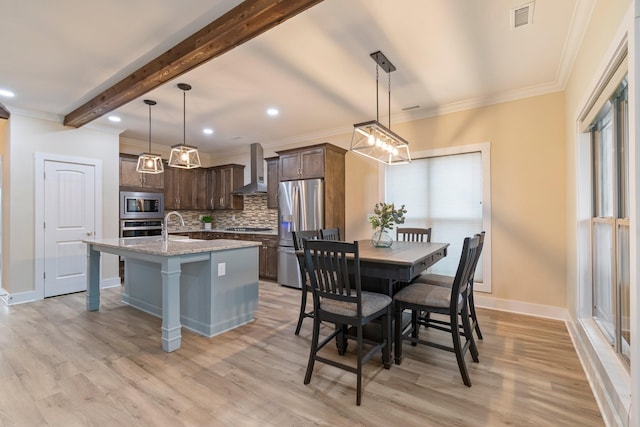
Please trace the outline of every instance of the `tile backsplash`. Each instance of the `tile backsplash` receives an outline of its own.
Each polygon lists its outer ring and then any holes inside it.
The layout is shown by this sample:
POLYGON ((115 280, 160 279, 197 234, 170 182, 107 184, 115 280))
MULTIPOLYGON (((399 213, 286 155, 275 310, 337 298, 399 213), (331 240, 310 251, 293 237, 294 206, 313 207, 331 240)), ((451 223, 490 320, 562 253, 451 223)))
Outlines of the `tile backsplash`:
MULTIPOLYGON (((267 209, 267 194, 252 194, 244 196, 244 210, 217 210, 209 211, 179 210, 180 214, 183 216, 186 228, 202 228, 203 224, 200 218, 203 214, 212 216, 213 220, 212 228, 217 229, 223 229, 229 227, 265 227, 277 230, 277 223, 278 213, 277 209, 267 209)), ((179 220, 175 215, 170 217, 167 225, 171 228, 181 228, 179 220)))

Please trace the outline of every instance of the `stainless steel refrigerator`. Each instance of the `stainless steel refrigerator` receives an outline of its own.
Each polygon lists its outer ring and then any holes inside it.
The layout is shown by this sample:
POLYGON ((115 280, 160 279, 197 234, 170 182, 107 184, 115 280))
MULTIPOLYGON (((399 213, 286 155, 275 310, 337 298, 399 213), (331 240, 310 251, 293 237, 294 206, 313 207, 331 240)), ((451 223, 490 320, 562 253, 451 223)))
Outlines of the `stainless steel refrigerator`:
POLYGON ((322 179, 303 180, 280 182, 278 190, 279 222, 278 274, 278 283, 287 286, 301 288, 301 279, 298 263, 294 248, 292 232, 297 231, 320 229, 324 227, 324 184, 322 179))

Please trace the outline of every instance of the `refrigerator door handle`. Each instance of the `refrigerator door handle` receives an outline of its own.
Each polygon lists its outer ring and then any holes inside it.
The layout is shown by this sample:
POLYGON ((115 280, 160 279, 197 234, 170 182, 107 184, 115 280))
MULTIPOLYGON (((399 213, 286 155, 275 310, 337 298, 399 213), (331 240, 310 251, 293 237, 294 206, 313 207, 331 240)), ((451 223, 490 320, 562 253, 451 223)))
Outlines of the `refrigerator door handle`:
POLYGON ((292 201, 292 215, 294 220, 291 225, 291 231, 299 231, 304 229, 302 227, 300 223, 301 214, 300 210, 301 204, 299 187, 293 184, 291 193, 292 201), (301 227, 299 230, 298 227, 301 227))

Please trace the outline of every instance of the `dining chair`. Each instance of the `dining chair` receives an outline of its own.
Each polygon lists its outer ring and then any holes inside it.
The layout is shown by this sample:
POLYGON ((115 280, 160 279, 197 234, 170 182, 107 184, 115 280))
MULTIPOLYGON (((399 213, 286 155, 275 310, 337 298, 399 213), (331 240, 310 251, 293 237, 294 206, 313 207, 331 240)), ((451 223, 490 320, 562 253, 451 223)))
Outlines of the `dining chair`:
POLYGON ((306 310, 308 292, 310 292, 310 284, 305 263, 304 254, 299 251, 304 250, 304 241, 308 239, 319 239, 319 230, 307 230, 305 231, 297 231, 292 232, 293 241, 299 266, 301 278, 301 303, 297 325, 295 331, 295 335, 299 334, 304 318, 313 318, 313 310, 309 311, 306 310))
POLYGON ((431 228, 413 228, 405 227, 399 228, 399 226, 396 230, 396 240, 399 241, 429 242, 431 241, 431 228))
POLYGON ((320 230, 320 238, 324 240, 331 240, 340 241, 342 240, 341 231, 339 227, 335 228, 323 229, 320 230))
POLYGON ((403 357, 402 341, 406 340, 412 343, 425 345, 455 353, 458 365, 465 386, 471 387, 471 382, 465 361, 465 352, 470 351, 473 362, 479 362, 478 352, 474 339, 469 318, 468 301, 469 281, 473 268, 473 262, 480 245, 480 236, 464 238, 463 248, 454 281, 450 288, 421 283, 412 283, 398 292, 394 297, 395 335, 394 351, 396 364, 401 364, 403 357), (452 342, 451 346, 417 337, 414 333, 421 325, 451 333, 452 342), (434 322, 429 314, 437 314, 449 316, 448 325, 444 325, 439 322, 434 322), (412 321, 403 326, 402 315, 405 308, 412 311, 412 321), (460 323, 464 329, 461 333, 460 323))
POLYGON ((360 277, 360 264, 358 242, 353 243, 325 240, 307 240, 305 244, 305 261, 309 273, 314 303, 313 332, 309 358, 304 383, 309 385, 315 362, 318 361, 357 374, 357 389, 356 404, 361 405, 362 383, 362 367, 376 352, 381 351, 384 368, 388 370, 391 366, 391 316, 392 298, 384 294, 362 291, 360 277), (347 339, 356 339, 356 365, 339 362, 319 354, 319 351, 336 337, 345 343, 347 339), (378 319, 382 322, 382 339, 378 341, 363 338, 363 326, 378 319), (335 329, 319 343, 320 326, 323 321, 335 324, 335 329), (365 343, 368 347, 366 353, 364 347, 365 343))
MULTIPOLYGON (((482 251, 484 243, 485 233, 484 231, 476 235, 480 237, 479 248, 476 253, 473 262, 472 271, 469 282, 468 298, 472 329, 474 329, 479 340, 483 338, 475 310, 474 295, 474 279, 475 273, 482 251)), ((452 286, 454 278, 453 276, 441 275, 426 272, 413 279, 412 283, 423 283, 450 288, 452 286)))

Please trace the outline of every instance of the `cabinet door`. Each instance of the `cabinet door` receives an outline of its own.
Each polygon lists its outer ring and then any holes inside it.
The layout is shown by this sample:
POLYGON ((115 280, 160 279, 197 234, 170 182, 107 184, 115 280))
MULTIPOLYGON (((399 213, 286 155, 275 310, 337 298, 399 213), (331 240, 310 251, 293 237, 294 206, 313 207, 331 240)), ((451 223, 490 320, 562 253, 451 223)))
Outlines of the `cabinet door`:
POLYGON ((200 168, 193 171, 192 176, 192 191, 193 209, 202 210, 208 210, 210 197, 208 189, 208 178, 210 174, 210 170, 200 168))
POLYGON ((164 189, 164 173, 154 174, 150 174, 146 173, 148 174, 143 174, 143 186, 147 188, 158 189, 164 189))
POLYGON ((224 197, 225 175, 221 169, 214 169, 214 190, 213 194, 214 202, 214 209, 225 209, 224 202, 225 202, 224 197))
POLYGON ((300 156, 298 152, 285 154, 280 155, 279 163, 280 171, 280 181, 285 181, 296 180, 300 179, 300 156))
POLYGON ((274 209, 278 207, 277 193, 278 189, 279 177, 279 158, 272 158, 267 160, 267 208, 272 208, 274 209))
POLYGON ((164 166, 165 170, 164 188, 165 198, 165 210, 174 210, 180 208, 179 191, 178 173, 179 169, 169 167, 165 164, 164 166))
POLYGON ((259 273, 260 277, 273 280, 277 280, 277 258, 278 254, 277 249, 277 238, 273 237, 263 237, 260 240, 262 244, 260 248, 259 267, 259 273))
POLYGON ((121 157, 120 160, 120 186, 129 187, 142 187, 142 179, 141 174, 136 171, 137 159, 121 157))
POLYGON ((178 174, 179 188, 179 209, 194 209, 193 187, 194 179, 194 170, 181 169, 177 168, 178 171, 177 176, 178 174))
POLYGON ((324 148, 317 148, 300 152, 301 179, 324 178, 324 148))
POLYGON ((242 186, 244 178, 244 174, 242 168, 238 167, 226 167, 222 168, 214 169, 214 183, 215 187, 214 196, 214 209, 243 209, 243 196, 230 194, 232 191, 242 186))
POLYGON ((164 189, 164 173, 156 174, 145 174, 136 172, 137 162, 137 158, 131 157, 120 157, 120 186, 127 187, 131 187, 155 189, 164 189))

